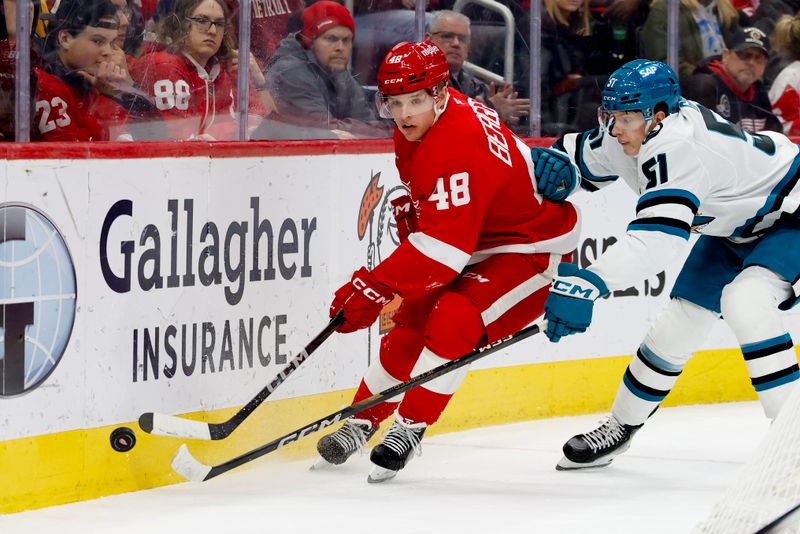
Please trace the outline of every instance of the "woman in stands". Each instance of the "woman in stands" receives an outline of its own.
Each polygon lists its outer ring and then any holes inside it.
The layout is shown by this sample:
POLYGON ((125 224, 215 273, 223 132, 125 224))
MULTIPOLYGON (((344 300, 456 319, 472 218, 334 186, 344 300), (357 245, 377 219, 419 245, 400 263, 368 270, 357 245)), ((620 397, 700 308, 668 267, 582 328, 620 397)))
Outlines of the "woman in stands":
MULTIPOLYGON (((589 0, 544 0, 544 12, 542 16, 541 63, 542 75, 541 79, 542 97, 542 126, 544 135, 559 135, 577 128, 574 114, 565 111, 574 105, 570 98, 580 86, 585 73, 584 62, 591 32, 589 17, 589 0)), ((592 123, 596 113, 592 109, 592 123)))
POLYGON ((769 96, 773 111, 781 121, 785 134, 795 136, 800 135, 800 14, 782 16, 776 24, 772 38, 774 48, 784 53, 790 58, 791 62, 783 68, 775 79, 769 91, 769 96))
MULTIPOLYGON (((679 48, 679 63, 678 74, 682 80, 691 75, 703 59, 720 54, 740 26, 740 15, 730 0, 680 0, 678 20, 679 48)), ((667 53, 666 47, 667 39, 667 0, 653 0, 649 14, 640 32, 642 56, 653 60, 665 61, 667 53)))
MULTIPOLYGON (((234 57, 233 34, 229 26, 230 15, 224 0, 177 0, 174 12, 161 18, 157 31, 159 39, 167 47, 163 50, 146 54, 139 59, 132 71, 133 77, 145 91, 152 95, 159 113, 166 127, 165 137, 169 139, 233 139, 235 133, 236 79, 226 69, 226 63, 234 57)), ((251 87, 248 109, 250 128, 255 128, 267 113, 257 97, 255 88, 251 87)), ((250 65, 253 76, 260 76, 256 66, 252 60, 250 65)))

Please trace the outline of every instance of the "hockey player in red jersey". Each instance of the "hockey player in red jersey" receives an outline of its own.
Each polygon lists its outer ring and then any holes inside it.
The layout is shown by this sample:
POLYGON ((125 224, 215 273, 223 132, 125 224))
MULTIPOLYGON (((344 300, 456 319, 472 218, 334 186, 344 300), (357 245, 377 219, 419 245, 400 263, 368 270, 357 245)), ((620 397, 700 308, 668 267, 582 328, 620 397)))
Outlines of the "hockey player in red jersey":
MULTIPOLYGON (((178 0, 173 14, 162 19, 158 29, 159 37, 169 44, 165 50, 146 54, 137 61, 131 74, 143 89, 154 98, 155 105, 166 125, 168 139, 232 139, 235 133, 234 111, 235 107, 235 78, 228 74, 225 64, 234 53, 228 9, 223 0, 178 0)), ((257 98, 255 88, 251 87, 248 109, 251 129, 257 127, 266 111, 257 98)))
MULTIPOLYGON (((443 52, 431 42, 397 44, 384 59, 378 71, 379 108, 382 116, 395 119, 394 139, 397 169, 410 194, 396 206, 395 214, 401 233, 401 245, 371 272, 362 267, 336 293, 330 308, 331 316, 342 309, 344 320, 338 331, 351 332, 371 326, 383 306, 399 294, 404 300, 394 316, 395 327, 382 340, 379 358, 370 365, 353 399, 354 403, 473 350, 477 346, 508 336, 542 315, 544 301, 557 264, 576 246, 578 234, 577 214, 572 204, 545 201, 534 186, 529 148, 503 125, 495 111, 448 87, 449 69, 443 52)), ((380 444, 370 453, 374 467, 368 481, 377 482, 393 477, 417 450, 426 428, 435 423, 466 373, 466 369, 440 377, 406 393, 403 399, 396 398, 355 415, 337 431, 320 439, 317 447, 322 458, 314 466, 342 463, 376 433, 379 423, 395 410, 395 420, 380 444)))

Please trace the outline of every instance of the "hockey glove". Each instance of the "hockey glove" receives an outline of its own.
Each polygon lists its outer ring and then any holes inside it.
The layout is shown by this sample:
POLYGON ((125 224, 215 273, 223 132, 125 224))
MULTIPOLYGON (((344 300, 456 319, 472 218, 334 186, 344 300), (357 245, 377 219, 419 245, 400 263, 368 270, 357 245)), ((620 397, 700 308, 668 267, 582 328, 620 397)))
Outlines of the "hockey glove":
POLYGON ((566 154, 556 150, 534 146, 531 150, 531 155, 534 166, 534 172, 538 192, 548 200, 559 202, 565 200, 576 186, 577 182, 577 174, 576 169, 566 154))
POLYGON ((399 241, 404 242, 410 234, 416 231, 416 216, 412 200, 409 195, 404 195, 391 200, 393 215, 396 223, 399 241))
POLYGON ((558 275, 554 280, 544 306, 547 323, 546 335, 551 342, 558 342, 562 337, 573 334, 585 332, 592 320, 593 303, 598 298, 608 294, 609 290, 603 280, 596 274, 585 269, 580 269, 573 263, 561 263, 558 268, 558 275))
POLYGON ((393 292, 387 287, 376 281, 372 275, 366 268, 362 267, 354 273, 351 281, 342 286, 335 294, 334 299, 330 307, 330 317, 332 318, 339 310, 343 310, 344 322, 336 330, 342 333, 352 332, 368 327, 373 324, 379 315, 382 308, 394 298, 393 292))

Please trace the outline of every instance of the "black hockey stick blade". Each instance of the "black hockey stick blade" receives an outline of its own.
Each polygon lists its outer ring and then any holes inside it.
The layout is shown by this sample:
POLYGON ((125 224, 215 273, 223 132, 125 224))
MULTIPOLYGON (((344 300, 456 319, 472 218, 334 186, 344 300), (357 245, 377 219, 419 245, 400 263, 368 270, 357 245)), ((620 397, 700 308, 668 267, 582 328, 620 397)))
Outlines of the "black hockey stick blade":
POLYGON ((785 528, 792 526, 796 526, 797 522, 800 521, 800 503, 758 530, 753 534, 776 534, 779 532, 789 532, 785 528))
POLYGON ((314 338, 305 347, 274 379, 261 390, 244 406, 226 421, 219 423, 210 423, 186 419, 181 417, 157 413, 149 412, 142 414, 139 419, 139 425, 142 430, 150 434, 183 438, 203 440, 220 440, 227 437, 295 371, 336 329, 345 320, 341 311, 333 317, 325 328, 314 338))
POLYGON ((194 458, 185 443, 181 446, 173 458, 171 465, 173 470, 188 480, 197 482, 206 481, 327 427, 395 396, 473 362, 496 351, 540 332, 545 328, 544 322, 533 324, 507 337, 485 346, 457 359, 450 361, 399 384, 322 418, 268 443, 220 464, 212 466, 203 464, 194 458))

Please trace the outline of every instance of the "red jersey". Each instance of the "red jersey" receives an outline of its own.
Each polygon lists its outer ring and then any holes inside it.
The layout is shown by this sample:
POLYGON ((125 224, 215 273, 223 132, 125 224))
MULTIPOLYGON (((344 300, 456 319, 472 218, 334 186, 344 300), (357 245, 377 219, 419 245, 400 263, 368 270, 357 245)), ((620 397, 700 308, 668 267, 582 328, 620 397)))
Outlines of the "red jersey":
MULTIPOLYGON (((135 64, 131 74, 142 90, 153 96, 155 106, 166 123, 170 139, 185 139, 195 136, 207 134, 219 139, 232 138, 235 131, 234 111, 235 107, 235 82, 219 63, 210 63, 208 70, 187 56, 166 51, 159 51, 142 56, 135 64)), ((263 108, 254 96, 256 91, 251 86, 249 110, 250 114, 265 115, 263 108)))
POLYGON ((40 69, 33 68, 39 81, 34 106, 34 126, 39 137, 46 141, 108 141, 108 131, 97 119, 94 113, 95 106, 108 104, 96 89, 87 86, 85 92, 81 88, 68 84, 60 77, 40 69))
MULTIPOLYGON (((303 0, 251 0, 252 11, 251 16, 251 50, 263 70, 268 61, 274 53, 279 43, 287 34, 287 24, 292 14, 305 8, 303 0)), ((232 12, 238 13, 239 2, 235 0, 228 0, 228 4, 232 12)), ((234 23, 234 27, 238 27, 238 20, 234 23)))
POLYGON ((793 136, 800 135, 800 89, 800 61, 794 61, 782 70, 775 79, 769 91, 769 96, 773 111, 781 121, 784 134, 793 136))
POLYGON ((500 253, 569 253, 577 246, 579 228, 576 209, 568 202, 554 203, 543 199, 535 190, 530 149, 507 129, 494 110, 449 88, 449 101, 445 110, 420 142, 408 142, 397 129, 394 135, 397 165, 402 182, 408 187, 417 215, 416 231, 372 271, 376 279, 406 298, 417 298, 452 281, 468 266, 500 253))

